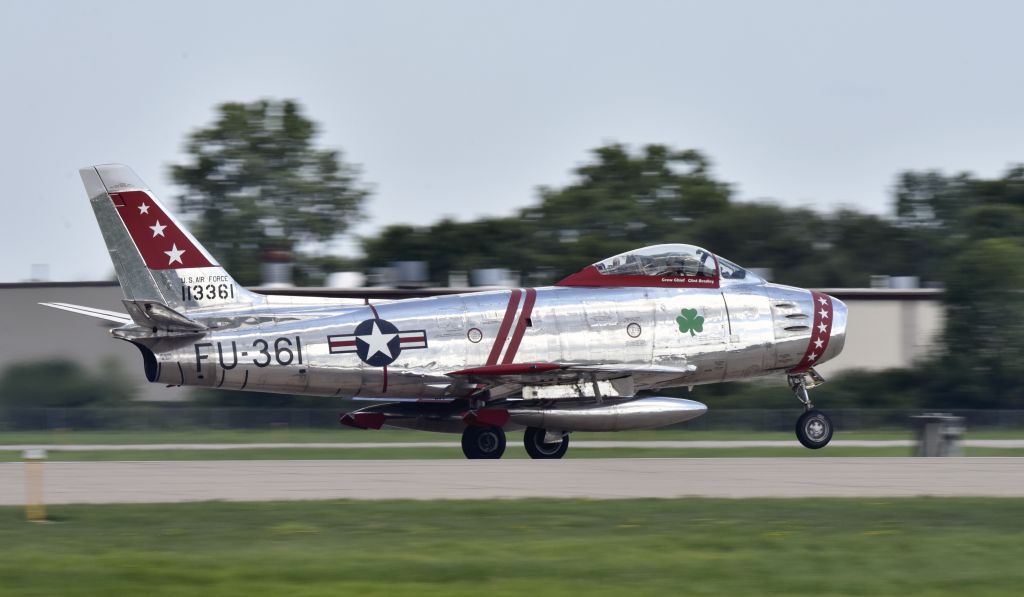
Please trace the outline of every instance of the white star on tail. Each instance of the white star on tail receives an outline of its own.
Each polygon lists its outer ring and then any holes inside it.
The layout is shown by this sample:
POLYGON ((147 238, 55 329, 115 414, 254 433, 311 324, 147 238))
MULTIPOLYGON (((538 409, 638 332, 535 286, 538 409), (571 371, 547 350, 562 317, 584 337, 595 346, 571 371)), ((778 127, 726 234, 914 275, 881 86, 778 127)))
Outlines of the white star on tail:
POLYGON ((824 305, 828 302, 827 301, 824 297, 819 297, 819 299, 818 299, 821 305, 824 305))
POLYGON ((816 348, 820 348, 819 349, 823 347, 824 341, 820 338, 816 340, 815 343, 816 348))
POLYGON ((160 236, 164 236, 164 230, 166 226, 160 224, 159 220, 157 220, 155 225, 149 227, 153 232, 153 237, 160 236))
POLYGON ((138 206, 140 213, 140 215, 145 214, 149 215, 148 214, 149 207, 146 203, 142 203, 138 206))
POLYGON ((827 332, 827 325, 823 323, 821 323, 818 327, 819 331, 823 334, 827 332))
POLYGON ((169 257, 169 261, 168 265, 178 262, 179 264, 183 264, 181 257, 185 250, 181 250, 177 249, 176 244, 172 244, 172 250, 163 252, 169 257))
POLYGON ((365 360, 370 360, 378 353, 382 353, 389 359, 395 358, 388 347, 388 343, 398 335, 396 334, 383 334, 380 329, 378 322, 374 321, 371 328, 371 333, 368 335, 358 336, 359 339, 367 343, 368 347, 365 360))
POLYGON ((811 362, 815 360, 817 356, 816 354, 812 352, 807 358, 808 361, 811 362))
POLYGON ((828 318, 828 312, 824 309, 819 312, 819 313, 822 319, 824 319, 828 318))

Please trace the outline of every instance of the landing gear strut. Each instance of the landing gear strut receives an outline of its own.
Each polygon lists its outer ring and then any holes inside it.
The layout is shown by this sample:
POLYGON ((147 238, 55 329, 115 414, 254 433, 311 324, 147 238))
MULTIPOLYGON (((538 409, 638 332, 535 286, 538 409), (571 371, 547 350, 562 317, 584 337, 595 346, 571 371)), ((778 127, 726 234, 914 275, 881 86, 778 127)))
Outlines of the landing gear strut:
POLYGON ((462 449, 467 459, 500 459, 504 452, 506 447, 506 437, 503 429, 495 426, 485 427, 467 426, 462 435, 462 449))
POLYGON ((810 449, 819 449, 825 447, 831 440, 833 433, 833 424, 828 416, 815 408, 809 396, 808 390, 822 384, 825 380, 812 368, 805 372, 797 374, 791 374, 788 379, 790 388, 805 407, 805 411, 798 419, 796 425, 796 435, 801 444, 810 449))
POLYGON ((562 433, 560 441, 552 442, 547 441, 547 430, 540 428, 532 427, 528 427, 524 434, 524 446, 530 457, 534 459, 561 459, 565 454, 569 445, 569 433, 562 433))

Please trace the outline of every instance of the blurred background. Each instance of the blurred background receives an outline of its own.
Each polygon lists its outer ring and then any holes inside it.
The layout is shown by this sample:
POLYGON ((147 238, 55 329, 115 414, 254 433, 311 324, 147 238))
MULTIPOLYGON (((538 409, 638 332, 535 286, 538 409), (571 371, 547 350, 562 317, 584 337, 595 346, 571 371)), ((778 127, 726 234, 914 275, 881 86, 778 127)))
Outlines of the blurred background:
MULTIPOLYGON (((97 324, 35 306, 40 301, 64 301, 117 309, 120 293, 76 170, 93 163, 124 162, 136 170, 240 282, 270 292, 298 286, 320 293, 360 296, 367 287, 405 297, 479 287, 550 284, 596 260, 636 247, 667 242, 700 244, 779 283, 824 289, 851 305, 851 329, 845 355, 822 369, 831 379, 815 400, 848 415, 847 427, 899 421, 922 409, 962 410, 977 424, 1019 427, 1024 406, 1024 156, 1024 83, 1018 75, 1016 29, 1024 10, 1016 3, 902 3, 472 2, 295 2, 152 3, 5 2, 0 27, 3 205, 0 221, 0 429, 181 426, 334 425, 338 404, 320 399, 147 386, 134 348, 109 339, 97 324)), ((716 410, 796 408, 782 381, 697 388, 697 397, 713 407, 701 424, 714 426, 716 410)), ((759 410, 743 420, 764 428, 788 427, 790 419, 759 410)))

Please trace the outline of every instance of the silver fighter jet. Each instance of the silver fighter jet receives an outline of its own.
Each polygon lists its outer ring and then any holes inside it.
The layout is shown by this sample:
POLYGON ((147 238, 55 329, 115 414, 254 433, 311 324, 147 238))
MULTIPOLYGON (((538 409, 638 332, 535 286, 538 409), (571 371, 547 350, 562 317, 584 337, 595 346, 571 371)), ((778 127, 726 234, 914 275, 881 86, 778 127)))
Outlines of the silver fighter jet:
POLYGON ((769 283, 737 265, 702 248, 683 244, 666 244, 637 249, 594 263, 550 287, 503 290, 389 301, 259 295, 238 285, 127 166, 102 164, 80 172, 122 288, 126 314, 58 302, 49 306, 118 323, 111 334, 140 348, 148 381, 156 383, 373 400, 374 405, 341 415, 341 423, 366 430, 388 426, 460 434, 467 458, 501 458, 506 444, 505 430, 525 428, 524 447, 532 458, 562 458, 572 431, 608 431, 654 428, 694 419, 706 412, 706 405, 692 400, 650 395, 662 389, 782 374, 806 409, 795 425, 799 441, 812 450, 825 446, 832 437, 831 419, 813 407, 807 390, 823 382, 812 366, 838 356, 844 345, 847 310, 843 302, 822 293, 769 283))

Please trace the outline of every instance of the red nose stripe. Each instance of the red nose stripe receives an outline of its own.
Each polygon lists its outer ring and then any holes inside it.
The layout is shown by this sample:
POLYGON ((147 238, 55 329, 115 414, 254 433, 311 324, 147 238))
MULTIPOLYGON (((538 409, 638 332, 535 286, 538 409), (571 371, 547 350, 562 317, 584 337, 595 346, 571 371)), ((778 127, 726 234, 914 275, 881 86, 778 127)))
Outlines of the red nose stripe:
POLYGON ((802 359, 789 373, 801 373, 808 370, 820 361, 828 347, 833 323, 833 307, 831 297, 822 293, 811 291, 814 311, 813 325, 811 331, 811 336, 808 346, 802 359))
POLYGON ((118 193, 109 193, 119 215, 147 266, 151 269, 157 270, 208 267, 214 266, 160 207, 149 194, 143 191, 126 191, 118 193))

